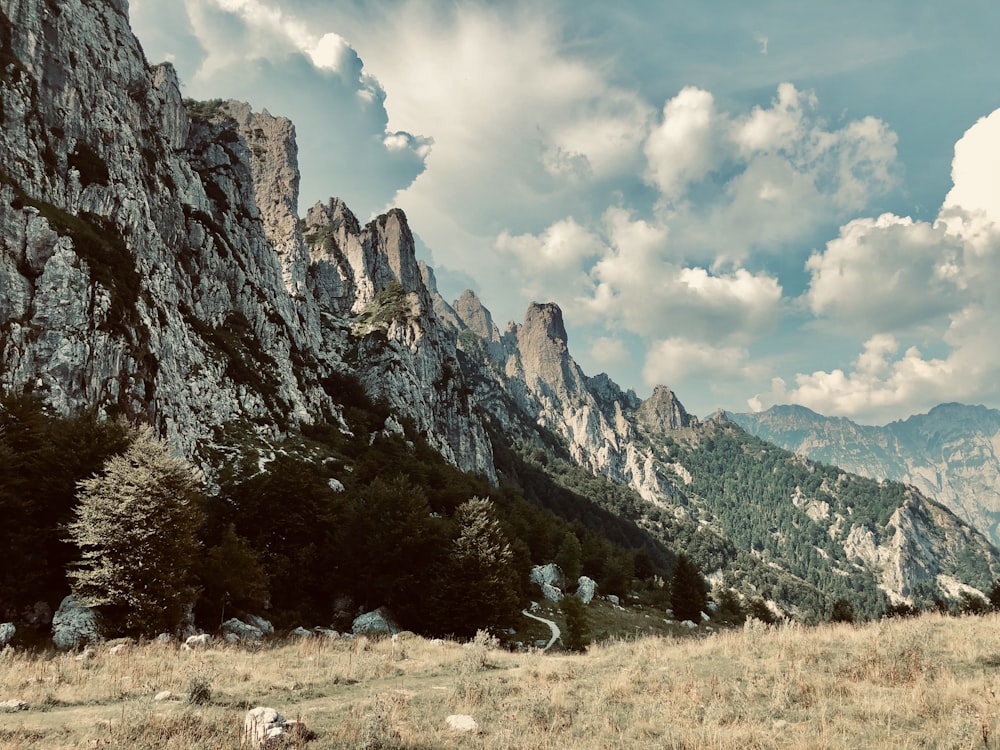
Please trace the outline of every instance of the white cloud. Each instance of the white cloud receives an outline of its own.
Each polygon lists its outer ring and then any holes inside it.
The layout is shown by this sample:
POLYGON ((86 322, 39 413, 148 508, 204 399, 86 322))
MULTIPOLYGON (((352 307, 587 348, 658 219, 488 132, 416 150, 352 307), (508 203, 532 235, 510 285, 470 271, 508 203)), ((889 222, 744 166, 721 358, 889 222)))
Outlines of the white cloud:
POLYGON ((885 214, 877 219, 857 219, 841 228, 839 237, 827 244, 825 251, 814 253, 805 264, 812 277, 805 300, 814 315, 826 317, 838 327, 861 332, 874 330, 885 332, 914 328, 936 317, 953 311, 963 303, 957 269, 963 255, 960 243, 941 226, 885 214))
POLYGON ((743 347, 729 346, 715 346, 707 342, 681 337, 671 337, 656 342, 649 348, 642 374, 647 385, 652 386, 660 384, 669 385, 693 379, 707 379, 715 382, 752 380, 760 378, 762 374, 761 368, 751 363, 749 351, 743 347))
POLYGON ((624 342, 617 338, 605 337, 599 337, 591 343, 590 354, 591 360, 599 366, 606 369, 620 366, 629 360, 629 354, 624 342))
POLYGON ((650 134, 644 148, 648 163, 647 180, 657 188, 666 200, 674 200, 680 197, 689 184, 703 179, 710 171, 718 166, 722 152, 717 142, 719 136, 713 95, 709 92, 695 87, 686 87, 664 105, 661 122, 650 134))

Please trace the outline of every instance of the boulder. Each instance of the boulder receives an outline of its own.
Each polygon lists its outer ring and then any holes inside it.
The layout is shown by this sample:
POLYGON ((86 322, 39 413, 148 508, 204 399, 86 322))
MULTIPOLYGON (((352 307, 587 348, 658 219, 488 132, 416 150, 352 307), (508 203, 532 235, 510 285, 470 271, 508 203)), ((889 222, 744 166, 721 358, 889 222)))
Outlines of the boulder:
POLYGON ((159 702, 165 701, 171 699, 172 695, 171 691, 164 690, 157 693, 154 697, 154 701, 159 702))
POLYGON ((108 654, 112 656, 118 655, 125 651, 129 648, 129 644, 125 643, 119 643, 108 650, 108 654))
POLYGON ((379 636, 391 636, 400 630, 386 609, 381 607, 373 611, 363 614, 354 619, 352 626, 352 633, 356 635, 379 636))
POLYGON ((592 579, 586 576, 581 576, 578 581, 578 585, 576 595, 584 604, 589 604, 593 599, 596 594, 597 586, 596 582, 592 579))
POLYGON ((473 733, 478 732, 479 726, 475 719, 468 715, 449 715, 446 719, 446 723, 449 728, 455 731, 466 733, 472 732, 473 733))
POLYGON ((0 713, 16 712, 18 711, 27 710, 27 703, 23 701, 15 699, 12 699, 0 702, 0 713))
POLYGON ((286 719, 273 708, 263 707, 256 707, 248 712, 245 718, 243 742, 240 744, 258 748, 268 746, 273 742, 284 746, 284 741, 289 740, 297 746, 301 743, 314 737, 313 733, 309 732, 302 722, 286 719))
POLYGON ((6 646, 13 638, 16 632, 16 629, 13 623, 0 623, 0 647, 6 646))
POLYGON ((694 622, 690 620, 682 620, 680 625, 689 629, 697 629, 698 625, 694 622))
POLYGON ((201 634, 193 635, 188 637, 182 647, 185 650, 192 650, 206 648, 209 646, 212 640, 212 636, 208 634, 203 633, 201 634))
POLYGON ((610 603, 616 606, 620 606, 620 600, 618 596, 613 594, 609 594, 606 598, 610 603))
POLYGON ((63 599, 52 620, 53 642, 58 649, 71 649, 90 643, 97 643, 101 638, 95 611, 78 602, 72 594, 63 599))
POLYGON ((561 589, 565 588, 565 578, 562 570, 554 563, 549 563, 542 566, 535 566, 531 572, 531 581, 542 587, 547 584, 556 588, 561 589))
POLYGON ((246 623, 260 630, 265 635, 274 635, 274 628, 272 623, 265 618, 255 615, 250 615, 246 617, 246 623))
POLYGON ((224 639, 228 642, 253 641, 258 641, 263 639, 264 635, 263 631, 259 628, 244 622, 236 618, 232 618, 222 624, 221 629, 224 639))
POLYGON ((282 737, 285 733, 286 719, 273 708, 265 707, 256 707, 248 712, 245 718, 243 742, 251 747, 262 747, 268 742, 282 737))
POLYGON ((88 661, 92 660, 96 658, 96 652, 90 647, 86 648, 74 658, 78 661, 88 661))
POLYGON ((309 638, 313 637, 314 633, 300 626, 289 632, 289 637, 304 638, 309 638))
POLYGON ((543 595, 546 600, 554 602, 559 602, 563 597, 562 591, 558 588, 552 585, 546 583, 541 586, 543 595))
POLYGON ((339 632, 333 629, 323 627, 319 626, 315 626, 313 631, 316 635, 325 637, 330 638, 337 638, 340 636, 339 632))

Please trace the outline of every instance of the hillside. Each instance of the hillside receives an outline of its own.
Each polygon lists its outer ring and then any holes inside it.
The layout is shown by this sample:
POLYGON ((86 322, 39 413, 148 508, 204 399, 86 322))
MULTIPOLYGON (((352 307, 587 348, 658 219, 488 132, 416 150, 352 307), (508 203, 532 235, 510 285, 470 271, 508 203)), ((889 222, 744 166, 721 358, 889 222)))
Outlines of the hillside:
POLYGON ((729 414, 730 418, 751 433, 791 451, 876 479, 890 479, 912 485, 982 531, 996 546, 1000 541, 1000 411, 979 406, 943 403, 928 412, 882 426, 858 425, 844 418, 825 417, 800 406, 776 406, 757 414, 729 414))
POLYGON ((602 594, 637 595, 665 610, 679 554, 692 556, 723 597, 812 621, 826 619, 840 599, 862 617, 878 617, 890 603, 955 599, 970 586, 983 592, 1000 573, 998 551, 953 514, 900 484, 867 482, 762 444, 723 419, 696 420, 665 385, 644 400, 600 374, 588 377, 572 357, 561 309, 552 303, 531 303, 523 320, 500 329, 473 291, 450 303, 438 294, 432 269, 417 260, 408 218, 396 208, 363 224, 340 199, 330 198, 297 217, 297 150, 293 123, 236 101, 185 102, 173 67, 149 64, 130 30, 124 0, 0 0, 0 388, 0 510, 7 519, 0 542, 18 553, 0 575, 0 616, 26 621, 59 605, 75 554, 64 533, 74 514, 76 485, 128 447, 127 433, 116 420, 148 424, 206 478, 192 591, 202 592, 194 616, 201 627, 215 626, 226 612, 252 613, 269 606, 278 625, 328 623, 389 604, 412 631, 471 635, 481 626, 499 627, 540 591, 527 580, 531 567, 561 556, 596 581, 602 594), (471 518, 465 502, 488 496, 493 503, 471 518))

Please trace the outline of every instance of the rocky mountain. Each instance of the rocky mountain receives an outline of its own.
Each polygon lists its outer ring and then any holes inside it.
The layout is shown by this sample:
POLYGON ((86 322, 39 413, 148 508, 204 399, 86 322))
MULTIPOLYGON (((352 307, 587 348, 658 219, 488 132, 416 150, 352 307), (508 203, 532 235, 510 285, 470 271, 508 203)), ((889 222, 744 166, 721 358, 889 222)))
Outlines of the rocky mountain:
POLYGON ((986 534, 994 544, 1000 544, 1000 411, 979 406, 952 404, 939 405, 928 412, 882 426, 859 425, 845 418, 826 417, 800 406, 775 406, 763 412, 752 414, 729 414, 730 418, 749 432, 794 452, 876 479, 891 479, 914 486, 927 496, 935 499, 986 534))
POLYGON ((454 466, 494 482, 535 481, 534 501, 553 510, 556 494, 572 494, 573 515, 593 499, 588 519, 619 513, 640 533, 695 556, 718 583, 772 600, 783 609, 821 616, 833 598, 853 596, 868 615, 890 600, 906 600, 962 583, 982 587, 1000 572, 1000 555, 982 537, 913 489, 864 481, 758 442, 720 415, 704 422, 690 416, 670 389, 659 386, 646 401, 602 375, 588 377, 572 357, 561 310, 554 304, 531 304, 523 321, 500 330, 474 292, 448 304, 437 291, 432 269, 418 262, 406 216, 395 209, 363 225, 340 200, 332 199, 296 216, 298 174, 294 127, 289 121, 232 101, 185 102, 170 64, 149 65, 129 28, 126 0, 0 0, 0 386, 7 393, 31 391, 65 414, 88 408, 147 422, 212 474, 220 470, 220 445, 238 454, 247 436, 273 442, 323 424, 350 435, 355 381, 390 414, 373 432, 418 436, 454 466))

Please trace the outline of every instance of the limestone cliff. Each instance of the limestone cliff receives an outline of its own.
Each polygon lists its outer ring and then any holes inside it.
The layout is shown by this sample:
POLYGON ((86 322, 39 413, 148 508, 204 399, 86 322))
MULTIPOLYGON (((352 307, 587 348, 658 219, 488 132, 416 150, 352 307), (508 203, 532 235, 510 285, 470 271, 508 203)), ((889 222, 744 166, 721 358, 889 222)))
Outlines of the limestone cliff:
POLYGON ((412 237, 401 211, 380 217, 363 229, 338 200, 310 212, 304 231, 295 213, 298 185, 294 126, 288 121, 237 102, 184 103, 171 65, 149 66, 130 30, 125 2, 2 0, 0 64, 0 383, 7 390, 32 389, 64 412, 85 406, 147 419, 190 455, 234 423, 250 424, 260 433, 275 435, 292 426, 320 418, 338 420, 340 405, 325 376, 331 370, 354 372, 378 394, 381 386, 400 415, 409 417, 458 466, 493 476, 491 447, 482 426, 454 387, 429 394, 426 382, 446 381, 457 368, 454 337, 438 324, 413 253, 412 237), (361 321, 379 294, 402 288, 409 306, 399 318, 361 321), (368 355, 374 347, 391 353, 392 361, 368 355))

